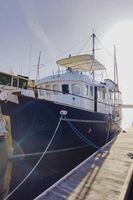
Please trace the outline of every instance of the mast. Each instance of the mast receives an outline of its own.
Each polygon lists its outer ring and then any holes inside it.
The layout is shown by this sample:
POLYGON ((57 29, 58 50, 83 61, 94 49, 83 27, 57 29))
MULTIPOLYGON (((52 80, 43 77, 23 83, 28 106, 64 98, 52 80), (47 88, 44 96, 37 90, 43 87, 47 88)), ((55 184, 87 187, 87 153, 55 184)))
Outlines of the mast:
POLYGON ((115 60, 116 56, 116 49, 114 44, 114 111, 115 113, 116 100, 116 58, 115 60))
POLYGON ((95 38, 96 36, 93 31, 91 38, 92 36, 92 55, 94 59, 95 57, 95 38))
POLYGON ((114 92, 114 112, 116 110, 116 106, 118 106, 119 102, 119 92, 118 77, 118 70, 117 66, 116 53, 116 48, 114 44, 114 85, 115 83, 114 92), (115 95, 118 94, 118 96, 115 95), (117 99, 117 103, 116 101, 117 99))
POLYGON ((39 76, 39 71, 40 63, 41 51, 39 51, 39 54, 37 67, 36 80, 36 84, 37 82, 40 77, 39 78, 40 74, 39 76))
MULTIPOLYGON (((92 51, 93 61, 94 63, 95 53, 95 39, 96 35, 94 33, 94 29, 93 32, 91 36, 92 38, 92 51)), ((94 71, 92 72, 93 80, 95 80, 95 75, 94 71)), ((92 64, 93 66, 93 63, 92 64)))
POLYGON ((117 85, 117 90, 119 90, 119 86, 118 73, 117 61, 116 56, 116 48, 114 44, 114 60, 115 74, 115 81, 117 85))

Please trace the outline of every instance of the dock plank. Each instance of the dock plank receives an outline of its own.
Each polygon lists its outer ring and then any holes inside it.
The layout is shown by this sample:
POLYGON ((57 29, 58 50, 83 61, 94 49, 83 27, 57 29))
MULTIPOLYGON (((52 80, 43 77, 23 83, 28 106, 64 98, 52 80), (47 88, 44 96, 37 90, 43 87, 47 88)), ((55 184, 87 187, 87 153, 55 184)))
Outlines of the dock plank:
POLYGON ((64 177, 55 184, 50 188, 37 197, 36 200, 83 200, 124 200, 126 197, 133 173, 133 162, 132 155, 130 158, 129 152, 131 156, 133 152, 133 127, 130 127, 126 133, 121 133, 116 139, 112 141, 108 144, 103 147, 103 151, 99 151, 86 160, 64 177))
POLYGON ((12 141, 11 127, 10 118, 9 116, 2 115, 2 117, 5 121, 6 123, 5 130, 6 128, 6 133, 5 133, 3 138, 0 139, 0 198, 4 199, 5 195, 6 197, 9 191, 9 188, 11 180, 12 164, 11 157, 13 152, 12 141))

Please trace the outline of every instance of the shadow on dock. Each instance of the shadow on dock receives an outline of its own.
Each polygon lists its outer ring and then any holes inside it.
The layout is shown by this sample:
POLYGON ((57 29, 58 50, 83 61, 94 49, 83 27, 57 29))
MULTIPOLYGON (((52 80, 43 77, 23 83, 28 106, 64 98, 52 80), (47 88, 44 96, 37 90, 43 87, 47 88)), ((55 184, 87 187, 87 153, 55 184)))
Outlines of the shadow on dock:
POLYGON ((36 200, 63 200, 65 199, 70 200, 68 199, 76 200, 87 199, 87 197, 89 194, 90 190, 94 183, 97 176, 110 152, 110 148, 111 148, 113 143, 115 142, 116 138, 113 139, 113 140, 103 147, 105 148, 100 150, 96 152, 91 156, 84 161, 78 166, 60 180, 47 190, 46 191, 36 198, 36 200), (76 193, 75 191, 76 189, 76 193))
MULTIPOLYGON (((91 158, 91 163, 89 168, 90 168, 89 172, 86 177, 86 172, 82 178, 82 180, 80 178, 76 184, 76 185, 80 185, 79 184, 84 178, 85 180, 83 182, 83 183, 79 189, 78 193, 77 193, 73 199, 73 200, 77 200, 81 199, 81 193, 82 195, 82 199, 85 199, 88 195, 90 191, 92 184, 93 186, 93 182, 94 182, 96 177, 99 172, 100 168, 101 170, 102 165, 104 162, 109 153, 109 150, 105 150, 107 151, 100 151, 97 156, 92 159, 91 158), (86 188, 86 186, 89 182, 89 187, 86 188)), ((73 189, 75 189, 74 187, 73 189)))

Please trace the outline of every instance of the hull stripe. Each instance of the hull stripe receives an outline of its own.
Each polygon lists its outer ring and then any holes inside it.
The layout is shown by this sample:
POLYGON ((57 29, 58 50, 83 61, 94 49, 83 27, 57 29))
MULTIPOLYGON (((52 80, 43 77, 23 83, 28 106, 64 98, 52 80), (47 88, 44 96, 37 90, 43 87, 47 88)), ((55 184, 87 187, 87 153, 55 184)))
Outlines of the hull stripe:
POLYGON ((68 119, 62 119, 62 121, 66 121, 77 122, 92 123, 108 123, 106 121, 92 120, 88 120, 76 119, 72 119, 68 118, 70 119, 66 118, 68 119))

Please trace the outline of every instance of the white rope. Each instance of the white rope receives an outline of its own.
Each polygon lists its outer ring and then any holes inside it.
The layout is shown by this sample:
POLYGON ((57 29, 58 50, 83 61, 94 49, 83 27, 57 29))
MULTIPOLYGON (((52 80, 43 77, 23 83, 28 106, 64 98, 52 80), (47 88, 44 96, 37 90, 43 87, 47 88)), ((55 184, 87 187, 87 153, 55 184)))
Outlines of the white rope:
POLYGON ((108 141, 111 128, 111 120, 110 115, 107 122, 108 125, 106 138, 105 145, 108 141))
POLYGON ((53 135, 50 141, 42 155, 38 161, 29 173, 20 183, 17 187, 12 190, 12 192, 11 192, 3 199, 6 200, 10 197, 11 197, 11 194, 12 196, 14 192, 24 183, 36 168, 39 164, 43 158, 51 144, 53 140, 60 125, 61 121, 63 117, 63 115, 61 115, 61 116, 58 123, 53 135))

